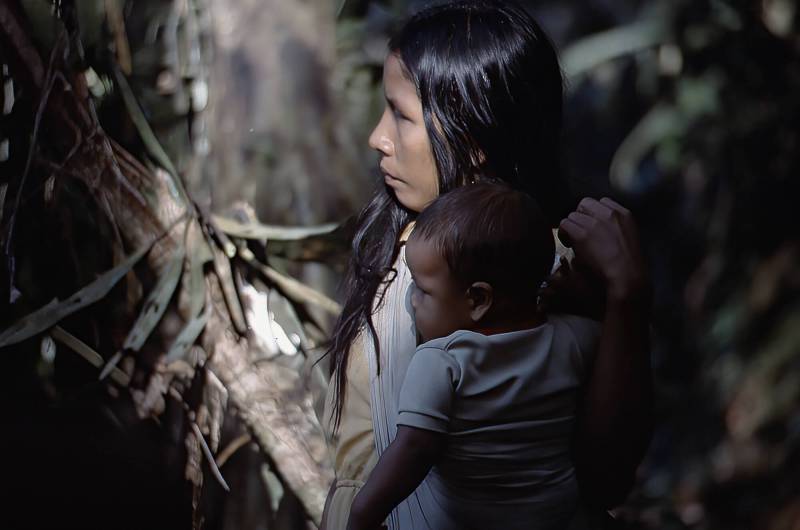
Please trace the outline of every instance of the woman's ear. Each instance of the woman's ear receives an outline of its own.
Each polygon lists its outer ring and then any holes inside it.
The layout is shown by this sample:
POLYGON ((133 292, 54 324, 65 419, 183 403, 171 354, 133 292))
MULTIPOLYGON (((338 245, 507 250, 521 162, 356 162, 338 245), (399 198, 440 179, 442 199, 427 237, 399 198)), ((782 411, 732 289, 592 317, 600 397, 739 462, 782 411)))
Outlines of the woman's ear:
POLYGON ((493 298, 493 290, 490 284, 483 282, 474 282, 467 290, 467 295, 470 306, 470 317, 473 322, 477 323, 483 318, 492 306, 493 298))

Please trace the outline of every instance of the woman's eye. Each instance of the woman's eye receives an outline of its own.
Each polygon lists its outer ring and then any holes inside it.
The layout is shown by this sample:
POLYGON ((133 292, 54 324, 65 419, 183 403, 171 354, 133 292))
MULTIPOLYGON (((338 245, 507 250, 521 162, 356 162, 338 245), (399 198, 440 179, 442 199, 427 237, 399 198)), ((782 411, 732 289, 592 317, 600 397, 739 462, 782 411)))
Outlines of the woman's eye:
POLYGON ((401 112, 401 111, 394 107, 393 112, 393 113, 396 118, 400 120, 408 120, 407 116, 401 112))

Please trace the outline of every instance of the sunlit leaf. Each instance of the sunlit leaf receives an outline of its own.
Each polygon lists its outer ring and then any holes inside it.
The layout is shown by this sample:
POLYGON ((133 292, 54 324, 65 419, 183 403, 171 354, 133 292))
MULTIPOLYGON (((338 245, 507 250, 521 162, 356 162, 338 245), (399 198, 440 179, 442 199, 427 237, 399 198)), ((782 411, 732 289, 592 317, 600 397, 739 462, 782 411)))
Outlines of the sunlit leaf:
POLYGON ((285 241, 298 240, 318 235, 329 234, 336 230, 339 225, 335 223, 330 223, 316 226, 302 227, 298 227, 267 225, 256 222, 243 223, 217 215, 212 216, 215 223, 228 235, 247 239, 266 240, 280 240, 285 241))
POLYGON ((668 27, 663 17, 654 17, 641 19, 626 26, 618 27, 588 36, 575 42, 565 49, 561 55, 562 66, 568 78, 574 80, 604 62, 652 47, 664 41, 666 37, 668 27))

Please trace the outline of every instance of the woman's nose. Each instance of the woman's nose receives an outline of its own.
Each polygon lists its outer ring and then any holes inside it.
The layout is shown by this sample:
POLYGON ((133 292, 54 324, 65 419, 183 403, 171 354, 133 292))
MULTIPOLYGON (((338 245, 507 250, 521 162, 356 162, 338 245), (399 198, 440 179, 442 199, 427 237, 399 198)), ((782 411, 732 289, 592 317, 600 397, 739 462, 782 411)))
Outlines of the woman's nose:
POLYGON ((385 156, 390 156, 394 154, 394 144, 390 137, 386 134, 385 129, 386 112, 385 111, 380 120, 370 135, 368 140, 368 144, 371 148, 376 150, 385 156))

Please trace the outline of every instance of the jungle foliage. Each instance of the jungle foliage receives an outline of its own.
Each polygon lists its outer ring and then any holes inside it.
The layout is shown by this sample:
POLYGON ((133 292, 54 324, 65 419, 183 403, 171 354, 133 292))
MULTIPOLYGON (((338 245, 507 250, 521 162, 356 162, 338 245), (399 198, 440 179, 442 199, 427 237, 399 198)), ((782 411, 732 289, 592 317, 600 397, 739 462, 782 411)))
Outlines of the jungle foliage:
MULTIPOLYGON (((407 0, 277 3, 268 10, 248 0, 13 0, 0 3, 0 239, 3 249, 0 279, 0 354, 9 377, 0 388, 6 405, 7 454, 15 455, 9 474, 16 499, 36 499, 53 510, 8 512, 12 527, 58 527, 74 517, 85 527, 151 527, 153 512, 168 527, 303 528, 318 519, 331 473, 314 410, 314 393, 326 384, 320 365, 313 366, 337 303, 296 279, 300 262, 318 261, 339 269, 347 231, 332 224, 297 229, 263 224, 256 218, 299 222, 342 221, 369 192, 367 135, 382 105, 379 83, 386 36, 406 14, 427 2, 407 0), (268 15, 305 27, 266 51, 248 20, 268 15), (263 130, 226 129, 266 108, 276 110, 263 130), (245 32, 219 30, 216 7, 240 15, 245 32), (266 74, 269 99, 249 85, 266 74), (336 56, 319 49, 329 30, 336 56), (75 488, 87 488, 89 501, 76 501, 75 488), (285 94, 274 79, 285 77, 293 83, 285 94)), ((796 0, 552 1, 525 1, 559 46, 568 83, 563 161, 576 197, 612 195, 631 208, 639 221, 654 280, 653 359, 657 389, 656 432, 635 490, 616 516, 634 528, 666 528, 795 530, 800 515, 800 280, 797 206, 800 159, 800 11, 796 0)))

